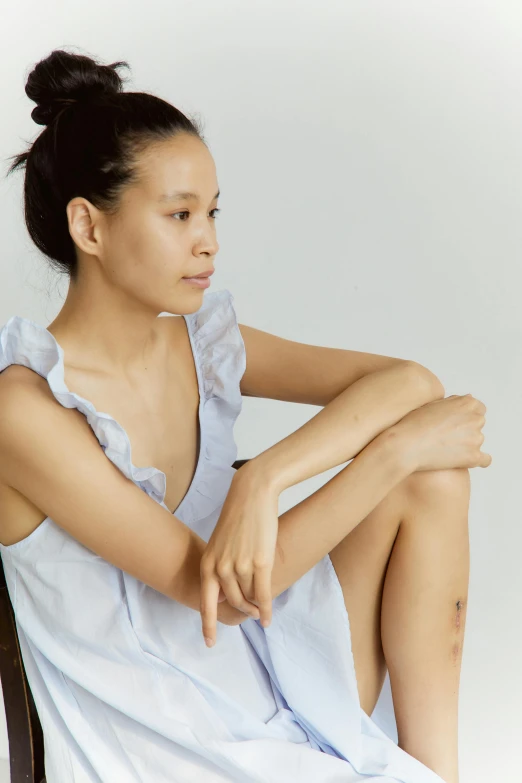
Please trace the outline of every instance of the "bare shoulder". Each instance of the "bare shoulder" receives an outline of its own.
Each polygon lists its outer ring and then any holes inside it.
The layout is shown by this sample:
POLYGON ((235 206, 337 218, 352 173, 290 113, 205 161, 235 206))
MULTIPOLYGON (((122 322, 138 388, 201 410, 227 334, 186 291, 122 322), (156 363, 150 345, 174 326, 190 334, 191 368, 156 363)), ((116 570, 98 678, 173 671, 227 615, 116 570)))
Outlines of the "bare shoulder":
POLYGON ((21 365, 11 365, 0 374, 0 482, 21 490, 19 484, 24 482, 22 477, 43 465, 49 465, 50 472, 59 467, 63 470, 72 457, 80 458, 86 453, 100 450, 99 443, 85 416, 77 409, 64 407, 55 397, 46 379, 31 369, 21 365), (59 465, 58 460, 61 454, 67 455, 64 465, 59 465))
POLYGON ((46 517, 46 513, 15 487, 9 477, 9 471, 1 467, 20 463, 20 471, 30 471, 29 465, 24 464, 23 455, 24 449, 38 448, 40 458, 44 460, 49 457, 48 443, 39 441, 37 433, 37 421, 45 416, 48 422, 51 413, 56 437, 60 438, 61 422, 74 419, 77 428, 87 429, 93 434, 85 418, 76 410, 65 409, 55 398, 45 378, 26 366, 13 364, 0 373, 0 542, 8 546, 17 542, 30 535, 46 517), (34 440, 30 435, 34 431, 34 440))
POLYGON ((59 423, 60 418, 64 420, 75 418, 79 422, 86 420, 78 410, 65 408, 55 398, 46 379, 33 370, 22 365, 13 364, 0 373, 0 432, 3 436, 2 441, 2 448, 8 447, 10 443, 9 432, 16 438, 16 428, 23 425, 23 433, 27 435, 27 428, 40 417, 48 414, 52 411, 54 423, 59 423))
POLYGON ((20 385, 38 387, 48 386, 46 379, 41 376, 36 372, 29 368, 22 365, 12 364, 0 373, 0 394, 5 395, 16 394, 16 390, 20 385))

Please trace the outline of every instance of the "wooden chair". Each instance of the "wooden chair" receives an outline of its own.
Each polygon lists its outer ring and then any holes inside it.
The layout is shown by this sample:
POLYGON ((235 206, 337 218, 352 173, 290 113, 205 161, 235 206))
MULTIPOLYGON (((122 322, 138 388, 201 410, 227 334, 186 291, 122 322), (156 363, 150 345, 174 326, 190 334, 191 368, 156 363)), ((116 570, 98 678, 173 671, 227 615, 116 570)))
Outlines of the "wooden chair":
MULTIPOLYGON (((45 783, 43 733, 22 660, 13 611, 6 584, 2 561, 0 556, 0 674, 6 718, 9 748, 10 774, 11 783, 45 783)), ((243 459, 232 463, 234 468, 239 469, 249 459, 243 459)))

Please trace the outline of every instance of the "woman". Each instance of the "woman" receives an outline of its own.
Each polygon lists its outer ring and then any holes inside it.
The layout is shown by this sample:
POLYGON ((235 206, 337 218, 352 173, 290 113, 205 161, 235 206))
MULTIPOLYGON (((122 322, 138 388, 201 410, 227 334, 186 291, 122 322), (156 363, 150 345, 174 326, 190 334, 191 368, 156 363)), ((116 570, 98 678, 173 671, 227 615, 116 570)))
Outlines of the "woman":
POLYGON ((27 673, 44 730, 47 783, 162 781, 378 781, 382 783, 457 783, 457 695, 467 599, 469 468, 489 465, 491 458, 480 451, 485 406, 470 395, 445 398, 443 386, 426 367, 396 358, 295 343, 237 323, 232 294, 225 289, 204 295, 218 250, 215 226, 219 189, 213 160, 197 126, 174 107, 153 95, 123 92, 118 67, 59 50, 35 65, 25 91, 37 105, 31 117, 46 128, 9 170, 25 165, 25 219, 31 237, 56 268, 70 277, 68 296, 56 319, 46 328, 18 315, 9 319, 0 333, 0 546, 27 673), (324 407, 311 421, 237 470, 233 427, 244 395, 290 400, 324 407), (278 517, 278 496, 285 488, 351 459, 351 463, 311 496, 278 517), (370 719, 388 667, 400 741, 396 744, 370 719))

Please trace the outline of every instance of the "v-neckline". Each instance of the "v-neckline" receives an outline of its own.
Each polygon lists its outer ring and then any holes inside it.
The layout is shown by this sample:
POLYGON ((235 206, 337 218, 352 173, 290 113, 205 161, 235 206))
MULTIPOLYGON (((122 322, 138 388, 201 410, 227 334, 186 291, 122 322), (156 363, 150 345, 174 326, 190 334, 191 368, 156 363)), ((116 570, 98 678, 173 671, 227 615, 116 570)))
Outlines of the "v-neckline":
MULTIPOLYGON (((199 398, 197 424, 198 451, 195 470, 188 488, 185 494, 175 510, 171 512, 169 511, 172 515, 176 516, 192 489, 198 477, 202 461, 203 447, 203 419, 202 415, 204 399, 203 379, 202 378, 200 365, 198 360, 189 320, 187 316, 183 316, 189 339, 191 351, 197 378, 199 398)), ((158 471, 165 476, 165 496, 166 494, 166 476, 162 471, 158 471)))
MULTIPOLYGON (((199 477, 203 460, 205 435, 203 424, 204 390, 202 373, 196 350, 191 327, 190 314, 182 315, 187 331, 197 378, 199 399, 197 423, 199 447, 195 470, 188 488, 182 499, 174 511, 170 511, 165 502, 167 478, 164 472, 152 465, 146 466, 135 466, 129 455, 129 462, 132 471, 150 471, 163 477, 163 482, 165 489, 161 503, 174 517, 178 514, 191 494, 199 477)), ((71 394, 76 398, 87 404, 96 416, 102 416, 114 422, 121 431, 129 447, 130 455, 132 454, 132 445, 128 433, 118 420, 109 413, 98 411, 91 401, 68 388, 65 382, 65 354, 64 350, 58 341, 48 328, 20 315, 15 317, 28 323, 49 335, 57 351, 62 372, 61 382, 65 392, 71 394)), ((35 369, 31 365, 29 369, 35 369)))

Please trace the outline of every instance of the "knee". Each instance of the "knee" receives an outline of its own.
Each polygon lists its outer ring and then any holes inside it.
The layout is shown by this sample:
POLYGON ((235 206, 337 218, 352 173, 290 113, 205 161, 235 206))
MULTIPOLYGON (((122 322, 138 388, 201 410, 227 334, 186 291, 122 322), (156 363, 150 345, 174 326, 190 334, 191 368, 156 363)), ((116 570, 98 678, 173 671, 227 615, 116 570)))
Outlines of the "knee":
POLYGON ((469 499, 470 489, 470 474, 468 468, 453 468, 453 469, 417 471, 409 475, 404 483, 404 487, 411 499, 422 500, 447 497, 469 499))

